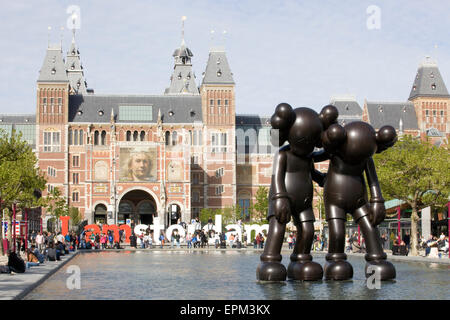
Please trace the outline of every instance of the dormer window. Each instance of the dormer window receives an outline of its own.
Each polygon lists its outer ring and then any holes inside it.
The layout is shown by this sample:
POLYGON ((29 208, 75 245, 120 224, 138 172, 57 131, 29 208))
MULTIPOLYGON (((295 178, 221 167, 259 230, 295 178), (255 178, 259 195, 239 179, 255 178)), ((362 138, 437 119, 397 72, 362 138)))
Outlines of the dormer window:
POLYGON ((80 116, 84 113, 83 112, 82 110, 78 110, 77 114, 80 116))
POLYGON ((56 69, 54 68, 52 68, 51 73, 53 76, 56 72, 56 69))
POLYGON ((413 91, 416 91, 416 86, 413 86, 413 91))
POLYGON ((383 108, 380 104, 378 107, 378 110, 380 113, 383 112, 383 108))
POLYGON ((195 111, 194 110, 190 110, 190 116, 193 117, 195 116, 195 111))
POLYGON ((178 75, 178 79, 179 81, 182 77, 181 73, 179 73, 178 75))
POLYGON ((74 70, 75 69, 75 65, 73 63, 71 66, 71 70, 74 70))
POLYGON ((220 62, 220 58, 218 58, 216 62, 217 64, 218 65, 219 65, 221 61, 220 62))
POLYGON ((345 110, 347 110, 348 112, 349 108, 348 103, 347 105, 346 103, 345 110))
POLYGON ((222 73, 220 69, 217 71, 217 76, 220 77, 221 77, 222 73))
POLYGON ((430 78, 434 78, 434 73, 432 71, 430 74, 430 78))
POLYGON ((104 115, 104 111, 103 110, 99 110, 98 113, 99 116, 103 116, 104 115))
POLYGON ((170 115, 168 116, 173 116, 174 114, 174 113, 171 109, 168 114, 170 115))
POLYGON ((190 72, 187 76, 187 79, 190 80, 191 78, 190 72))
POLYGON ((405 105, 402 110, 405 114, 407 110, 405 105))
POLYGON ((436 86, 434 82, 431 86, 432 91, 433 90, 436 90, 436 86))

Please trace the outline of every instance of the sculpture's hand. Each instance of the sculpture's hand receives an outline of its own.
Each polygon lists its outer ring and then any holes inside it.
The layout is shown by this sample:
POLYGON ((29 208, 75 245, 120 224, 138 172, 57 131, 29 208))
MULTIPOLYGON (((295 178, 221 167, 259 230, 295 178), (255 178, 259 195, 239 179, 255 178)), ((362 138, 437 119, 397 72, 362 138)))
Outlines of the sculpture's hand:
POLYGON ((289 222, 291 214, 290 200, 287 198, 277 198, 275 204, 275 216, 278 221, 282 224, 285 224, 289 222))
POLYGON ((371 212, 370 217, 370 221, 372 225, 372 226, 376 226, 380 224, 385 218, 386 213, 384 203, 383 201, 371 200, 370 203, 370 210, 371 212))

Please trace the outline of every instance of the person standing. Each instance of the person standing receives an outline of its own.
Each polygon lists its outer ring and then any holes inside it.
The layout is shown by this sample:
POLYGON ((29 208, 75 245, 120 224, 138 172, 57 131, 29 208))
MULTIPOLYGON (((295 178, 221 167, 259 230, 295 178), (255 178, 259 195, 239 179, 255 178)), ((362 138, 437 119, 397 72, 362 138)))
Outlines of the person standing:
POLYGON ((39 232, 39 233, 36 237, 35 241, 38 249, 40 253, 43 253, 44 251, 44 246, 45 240, 43 235, 42 232, 39 232))

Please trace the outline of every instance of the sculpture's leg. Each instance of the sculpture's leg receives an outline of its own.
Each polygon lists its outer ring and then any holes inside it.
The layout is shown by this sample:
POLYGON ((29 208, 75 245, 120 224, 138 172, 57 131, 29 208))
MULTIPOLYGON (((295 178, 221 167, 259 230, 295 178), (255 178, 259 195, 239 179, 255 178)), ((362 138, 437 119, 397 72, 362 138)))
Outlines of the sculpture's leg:
POLYGON ((269 223, 269 229, 266 242, 263 253, 260 257, 261 262, 258 266, 256 272, 257 280, 264 281, 285 281, 287 273, 285 266, 281 262, 282 258, 281 253, 280 255, 284 237, 286 225, 279 223, 275 216, 271 216, 269 223))
POLYGON ((301 280, 312 281, 321 280, 323 277, 323 270, 320 264, 312 261, 312 256, 310 253, 314 235, 314 215, 312 209, 310 208, 301 213, 299 217, 295 217, 294 219, 297 229, 297 240, 293 252, 290 257, 291 261, 288 267, 288 278, 296 280, 301 280))
POLYGON ((345 211, 342 209, 334 206, 326 207, 327 213, 329 231, 328 248, 328 253, 326 256, 326 261, 324 269, 325 280, 347 280, 353 278, 353 269, 351 265, 347 260, 347 256, 344 252, 345 246, 345 211))
POLYGON ((366 250, 365 260, 367 261, 365 271, 366 277, 373 275, 376 271, 375 278, 377 279, 379 275, 379 280, 390 280, 395 279, 396 275, 395 267, 387 259, 387 257, 383 250, 379 233, 378 228, 371 225, 369 217, 369 205, 364 205, 364 206, 356 210, 353 215, 355 220, 359 225, 365 240, 366 250))

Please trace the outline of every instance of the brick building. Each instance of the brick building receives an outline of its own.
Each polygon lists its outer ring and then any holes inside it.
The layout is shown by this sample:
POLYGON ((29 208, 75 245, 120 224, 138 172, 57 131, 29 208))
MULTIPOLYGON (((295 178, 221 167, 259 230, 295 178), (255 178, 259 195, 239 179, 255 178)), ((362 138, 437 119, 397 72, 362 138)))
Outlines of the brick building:
MULTIPOLYGON (((174 66, 169 87, 161 95, 144 95, 96 94, 88 88, 74 34, 68 53, 64 56, 61 46, 49 46, 37 80, 36 115, 0 115, 0 127, 10 133, 12 129, 22 132, 35 151, 41 169, 47 174, 48 184, 43 197, 53 188, 59 187, 71 207, 77 207, 88 222, 125 223, 129 218, 135 223, 151 224, 155 216, 167 226, 180 220, 187 221, 199 214, 202 208, 223 208, 238 204, 245 216, 259 186, 269 187, 272 170, 272 154, 275 148, 270 145, 270 130, 269 117, 236 114, 235 85, 225 50, 221 48, 212 48, 199 86, 192 65, 193 54, 183 39, 179 48, 173 52, 174 66)), ((436 144, 447 143, 450 130, 448 119, 450 98, 436 64, 428 59, 420 65, 408 102, 397 103, 365 102, 362 109, 353 97, 332 98, 331 102, 339 108, 341 125, 358 120, 369 121, 376 129, 385 124, 390 124, 400 131, 424 137, 431 136, 436 144)), ((327 168, 327 163, 320 163, 316 167, 324 172, 327 168)))

